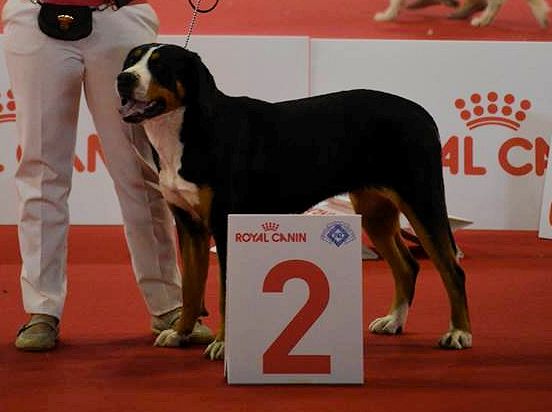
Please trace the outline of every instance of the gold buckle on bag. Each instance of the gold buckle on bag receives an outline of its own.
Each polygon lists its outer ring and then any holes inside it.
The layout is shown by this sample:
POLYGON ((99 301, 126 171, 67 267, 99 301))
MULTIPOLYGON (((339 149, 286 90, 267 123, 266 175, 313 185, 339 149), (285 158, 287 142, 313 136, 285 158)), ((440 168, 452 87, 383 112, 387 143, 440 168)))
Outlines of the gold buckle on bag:
POLYGON ((59 24, 59 28, 64 31, 66 31, 70 28, 74 21, 74 19, 72 16, 65 14, 61 14, 63 15, 58 15, 57 18, 59 24))

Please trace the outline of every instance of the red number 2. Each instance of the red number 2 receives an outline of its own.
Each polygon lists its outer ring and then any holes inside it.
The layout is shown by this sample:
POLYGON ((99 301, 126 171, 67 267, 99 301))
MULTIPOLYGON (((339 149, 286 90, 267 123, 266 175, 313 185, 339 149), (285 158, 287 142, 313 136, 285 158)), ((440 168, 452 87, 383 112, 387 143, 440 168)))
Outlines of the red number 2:
POLYGON ((263 373, 270 374, 331 374, 331 357, 327 355, 289 355, 290 352, 324 311, 328 304, 330 291, 328 281, 322 269, 313 263, 305 260, 288 260, 279 263, 270 270, 265 279, 263 286, 263 292, 282 293, 285 283, 289 280, 296 278, 304 280, 309 288, 309 298, 303 307, 266 351, 263 356, 263 373))

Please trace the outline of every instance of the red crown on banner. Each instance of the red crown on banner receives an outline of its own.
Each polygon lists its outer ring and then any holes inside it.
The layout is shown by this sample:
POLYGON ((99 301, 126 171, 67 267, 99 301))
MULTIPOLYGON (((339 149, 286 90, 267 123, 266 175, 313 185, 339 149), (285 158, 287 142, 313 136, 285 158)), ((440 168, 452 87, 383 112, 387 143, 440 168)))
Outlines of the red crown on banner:
POLYGON ((277 231, 280 225, 274 222, 266 222, 261 225, 262 229, 266 232, 271 231, 277 231))
POLYGON ((0 93, 0 123, 11 122, 15 121, 16 117, 15 110, 16 106, 12 90, 8 90, 4 95, 0 93))
POLYGON ((473 93, 467 101, 461 98, 455 100, 454 105, 459 111, 460 118, 464 121, 466 125, 470 130, 487 125, 497 125, 509 128, 517 131, 522 123, 526 118, 526 112, 531 109, 532 103, 527 99, 517 99, 513 94, 508 93, 501 97, 497 92, 492 91, 484 95, 477 93, 473 93))

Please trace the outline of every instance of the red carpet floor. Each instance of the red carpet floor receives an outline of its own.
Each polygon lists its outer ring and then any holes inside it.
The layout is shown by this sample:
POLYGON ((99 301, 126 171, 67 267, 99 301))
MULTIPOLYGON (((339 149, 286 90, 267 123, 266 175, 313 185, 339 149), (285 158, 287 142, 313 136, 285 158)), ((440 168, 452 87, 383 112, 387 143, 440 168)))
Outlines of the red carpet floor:
MULTIPOLYGON (((452 9, 442 6, 436 6, 416 11, 404 10, 396 22, 380 23, 373 21, 373 15, 387 7, 388 0, 282 0, 278 1, 256 0, 221 0, 217 9, 212 13, 200 16, 193 33, 200 34, 301 35, 317 38, 363 38, 386 39, 418 39, 479 40, 548 41, 552 40, 552 26, 541 30, 533 17, 525 0, 508 0, 503 6, 492 25, 482 28, 474 28, 466 21, 455 21, 447 19, 452 9)), ((170 2, 163 0, 150 0, 159 14, 161 25, 161 32, 165 34, 177 34, 186 33, 191 15, 191 10, 186 1, 170 2)), ((202 7, 214 4, 214 0, 202 0, 202 7)))
MULTIPOLYGON (((15 228, 3 226, 0 230, 0 412, 36 411, 232 411, 441 411, 470 412, 488 409, 512 412, 549 411, 552 399, 552 241, 537 240, 535 232, 500 232, 462 231, 456 236, 466 255, 463 264, 467 272, 474 333, 474 349, 454 353, 436 349, 437 338, 447 327, 448 308, 439 277, 427 260, 423 258, 416 299, 405 335, 398 337, 380 337, 365 333, 365 384, 360 386, 228 386, 223 377, 223 364, 202 359, 200 346, 173 350, 154 348, 148 329, 149 317, 134 284, 120 227, 72 227, 69 266, 69 291, 59 348, 49 353, 23 353, 15 350, 12 343, 16 329, 25 319, 20 303, 18 276, 19 269, 15 228)), ((387 309, 392 286, 388 270, 381 261, 364 263, 365 324, 387 309)), ((213 258, 208 286, 207 304, 212 313, 206 322, 213 327, 219 319, 216 313, 216 264, 213 258)))

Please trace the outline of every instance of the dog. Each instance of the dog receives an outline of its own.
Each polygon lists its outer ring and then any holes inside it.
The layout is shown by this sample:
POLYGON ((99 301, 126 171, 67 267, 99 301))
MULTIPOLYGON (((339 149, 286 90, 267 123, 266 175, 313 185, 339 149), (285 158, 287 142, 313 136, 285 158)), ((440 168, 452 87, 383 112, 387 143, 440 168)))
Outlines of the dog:
POLYGON ((388 6, 386 10, 379 12, 374 15, 374 21, 391 21, 395 20, 398 16, 400 11, 405 7, 410 8, 420 8, 427 7, 433 5, 442 4, 451 7, 458 7, 460 3, 456 0, 414 0, 414 2, 408 5, 405 4, 405 0, 389 0, 388 6))
MULTIPOLYGON (((487 26, 493 21, 505 0, 467 0, 459 7, 459 3, 455 0, 415 0, 405 7, 412 9, 417 9, 439 4, 444 4, 451 7, 458 7, 455 11, 448 16, 452 19, 466 19, 478 12, 482 12, 471 19, 471 25, 476 26, 487 26)), ((546 0, 526 0, 533 14, 539 25, 545 29, 548 25, 548 18, 549 6, 546 0)), ((376 14, 373 18, 377 21, 388 21, 395 20, 401 8, 404 7, 404 0, 389 0, 389 7, 384 11, 376 14)))
POLYGON ((229 97, 218 89, 213 76, 197 54, 175 45, 145 44, 130 51, 117 78, 117 87, 121 100, 120 114, 126 122, 143 124, 158 158, 160 187, 174 214, 183 264, 183 313, 175 328, 161 333, 154 344, 161 346, 178 346, 187 339, 202 311, 211 234, 216 242, 220 266, 220 300, 221 324, 214 341, 206 348, 205 355, 216 360, 224 357, 227 214, 278 214, 301 213, 323 200, 348 191, 356 212, 362 215, 362 226, 391 268, 395 281, 395 292, 388 314, 373 321, 368 330, 378 334, 397 334, 403 331, 414 293, 419 266, 400 237, 399 215, 401 211, 408 217, 419 238, 441 275, 449 297, 451 310, 450 327, 438 342, 442 348, 461 349, 473 346, 465 286, 465 275, 455 256, 456 248, 447 217, 441 159, 441 146, 437 126, 426 110, 412 101, 379 91, 354 90, 276 103, 270 103, 248 97, 229 97))

